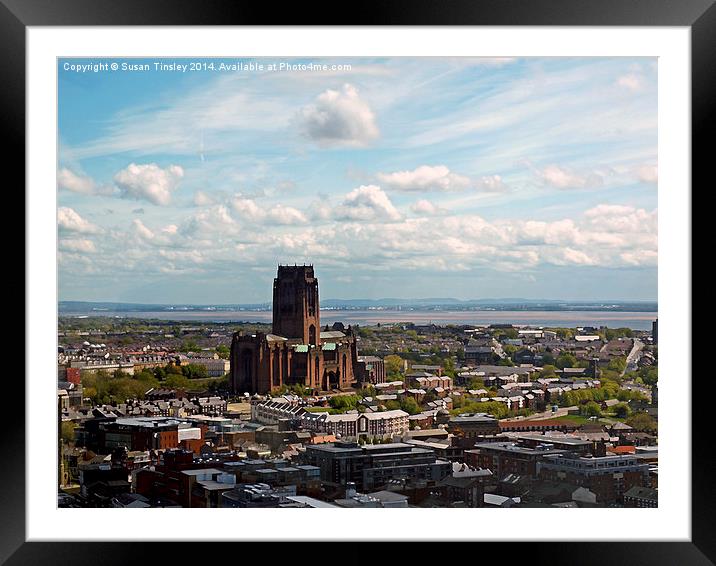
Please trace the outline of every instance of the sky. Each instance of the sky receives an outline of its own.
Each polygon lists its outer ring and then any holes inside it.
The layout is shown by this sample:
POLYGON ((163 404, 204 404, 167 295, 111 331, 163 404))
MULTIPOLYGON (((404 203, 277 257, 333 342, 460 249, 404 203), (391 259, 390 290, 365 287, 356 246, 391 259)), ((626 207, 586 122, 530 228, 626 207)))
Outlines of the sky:
POLYGON ((60 300, 212 304, 269 302, 277 264, 314 264, 324 299, 386 298, 513 298, 583 300, 657 300, 657 64, 655 58, 410 58, 222 59, 58 59, 58 271, 60 300))

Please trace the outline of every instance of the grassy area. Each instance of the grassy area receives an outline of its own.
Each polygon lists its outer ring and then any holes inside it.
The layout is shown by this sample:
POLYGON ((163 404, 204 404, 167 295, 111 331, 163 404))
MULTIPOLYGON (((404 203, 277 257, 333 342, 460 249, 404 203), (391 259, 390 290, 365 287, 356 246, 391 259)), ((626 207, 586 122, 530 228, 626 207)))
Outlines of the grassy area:
POLYGON ((588 417, 580 415, 567 415, 563 416, 557 417, 553 420, 562 420, 573 423, 578 425, 582 425, 591 422, 588 417))
POLYGON ((574 423, 574 424, 581 425, 593 422, 600 424, 608 425, 613 424, 617 420, 623 420, 621 419, 617 419, 613 417, 607 418, 602 417, 592 422, 588 417, 580 415, 564 415, 566 416, 557 417, 553 420, 562 420, 574 423))

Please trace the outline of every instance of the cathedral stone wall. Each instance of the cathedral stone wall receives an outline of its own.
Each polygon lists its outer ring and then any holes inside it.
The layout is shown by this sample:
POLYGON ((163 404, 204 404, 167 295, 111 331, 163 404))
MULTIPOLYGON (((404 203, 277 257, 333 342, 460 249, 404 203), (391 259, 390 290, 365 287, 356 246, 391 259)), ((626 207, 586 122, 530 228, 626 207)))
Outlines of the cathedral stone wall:
POLYGON ((271 334, 246 335, 239 331, 232 336, 230 360, 231 368, 231 385, 234 393, 267 393, 284 385, 300 384, 317 391, 349 388, 356 379, 358 364, 356 336, 350 326, 345 330, 342 325, 334 325, 335 329, 321 329, 318 290, 318 280, 314 274, 313 266, 279 266, 273 287, 273 322, 271 334))

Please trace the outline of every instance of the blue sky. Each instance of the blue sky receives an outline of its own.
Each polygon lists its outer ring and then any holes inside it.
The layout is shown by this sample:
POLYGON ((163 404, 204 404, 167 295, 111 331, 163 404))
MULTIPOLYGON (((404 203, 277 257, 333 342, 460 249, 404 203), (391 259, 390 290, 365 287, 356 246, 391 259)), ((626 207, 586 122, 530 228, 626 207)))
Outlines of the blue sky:
POLYGON ((314 263, 324 298, 439 297, 474 298, 522 297, 591 300, 655 300, 657 295, 657 64, 649 58, 344 58, 340 59, 123 59, 58 61, 58 207, 60 299, 141 302, 240 303, 269 301, 276 263, 314 263), (154 63, 213 64, 214 70, 155 71, 154 63), (83 67, 102 61, 119 63, 121 69, 93 72, 83 67), (149 70, 122 71, 121 63, 149 66, 149 70), (263 70, 234 69, 236 63, 263 65, 263 70), (280 69, 280 63, 300 66, 280 69))

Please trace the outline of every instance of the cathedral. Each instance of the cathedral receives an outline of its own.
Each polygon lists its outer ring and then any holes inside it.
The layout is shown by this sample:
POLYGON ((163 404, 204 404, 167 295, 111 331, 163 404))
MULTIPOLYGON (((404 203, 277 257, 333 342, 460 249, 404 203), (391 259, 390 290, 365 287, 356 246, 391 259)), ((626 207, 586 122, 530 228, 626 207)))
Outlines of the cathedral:
POLYGON ((245 335, 242 331, 233 334, 231 347, 230 364, 231 387, 234 393, 267 393, 284 385, 300 384, 317 391, 349 388, 356 379, 359 368, 355 333, 350 326, 346 329, 340 322, 321 330, 319 303, 318 280, 315 276, 313 266, 279 266, 273 286, 273 311, 272 334, 245 335))

